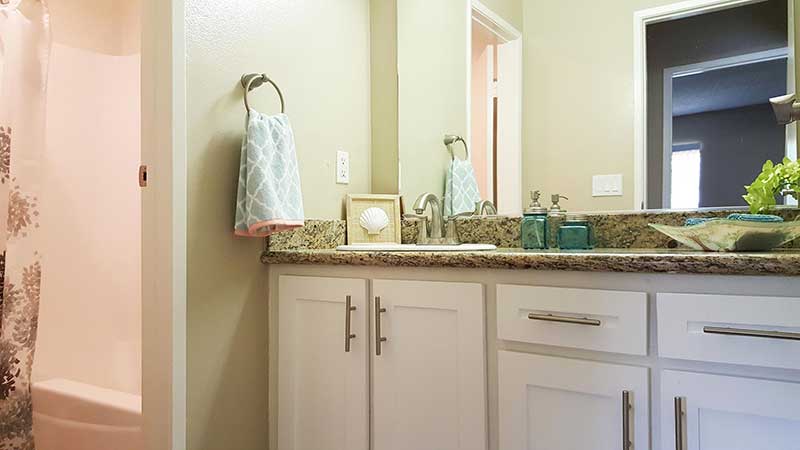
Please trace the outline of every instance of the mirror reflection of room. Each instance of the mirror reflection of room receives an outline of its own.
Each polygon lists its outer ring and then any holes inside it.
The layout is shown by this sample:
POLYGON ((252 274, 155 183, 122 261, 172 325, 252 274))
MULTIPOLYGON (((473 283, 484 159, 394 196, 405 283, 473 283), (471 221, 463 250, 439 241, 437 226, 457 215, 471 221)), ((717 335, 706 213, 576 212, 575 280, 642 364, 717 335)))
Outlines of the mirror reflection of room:
MULTIPOLYGON (((460 194, 464 199, 452 213, 463 213, 478 201, 490 201, 501 215, 517 216, 530 206, 530 192, 541 191, 544 207, 551 207, 550 199, 562 195, 561 207, 571 211, 611 211, 724 207, 745 207, 745 186, 753 182, 766 160, 796 159, 795 125, 779 124, 768 100, 795 91, 793 4, 785 0, 680 3, 656 2, 606 2, 595 4, 527 1, 518 9, 504 9, 503 2, 397 0, 378 4, 371 12, 397 28, 372 26, 372 120, 374 193, 400 193, 408 206, 424 193, 434 193, 450 206, 460 194), (445 145, 445 135, 461 137, 465 145, 445 145), (397 102, 392 115, 382 111, 397 102), (395 136, 384 131, 396 123, 395 136), (380 84, 382 76, 393 83, 380 84)), ((793 198, 778 197, 778 204, 792 204, 793 198)))
POLYGON ((779 161, 794 154, 793 134, 777 123, 768 99, 793 91, 793 77, 788 77, 788 10, 786 1, 766 1, 710 13, 651 24, 647 26, 648 108, 648 193, 646 207, 651 208, 693 209, 700 207, 746 206, 740 190, 755 178, 766 160, 779 161))

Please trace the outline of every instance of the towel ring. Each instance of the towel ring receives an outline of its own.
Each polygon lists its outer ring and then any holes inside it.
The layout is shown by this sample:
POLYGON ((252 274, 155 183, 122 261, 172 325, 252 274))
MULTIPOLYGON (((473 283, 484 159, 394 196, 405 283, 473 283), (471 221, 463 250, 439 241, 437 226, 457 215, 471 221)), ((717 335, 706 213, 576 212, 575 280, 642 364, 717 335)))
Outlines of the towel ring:
POLYGON ((461 136, 453 135, 444 135, 444 143, 451 155, 451 159, 454 161, 456 159, 455 154, 451 146, 455 143, 460 141, 463 145, 465 150, 466 155, 465 160, 469 160, 470 158, 469 149, 467 144, 465 140, 461 136))
POLYGON ((277 84, 264 74, 252 73, 243 75, 241 79, 241 83, 245 90, 244 97, 244 102, 246 110, 249 116, 250 110, 248 95, 249 92, 259 87, 265 83, 268 83, 272 85, 276 91, 280 99, 281 107, 281 113, 285 113, 285 104, 283 94, 277 84))

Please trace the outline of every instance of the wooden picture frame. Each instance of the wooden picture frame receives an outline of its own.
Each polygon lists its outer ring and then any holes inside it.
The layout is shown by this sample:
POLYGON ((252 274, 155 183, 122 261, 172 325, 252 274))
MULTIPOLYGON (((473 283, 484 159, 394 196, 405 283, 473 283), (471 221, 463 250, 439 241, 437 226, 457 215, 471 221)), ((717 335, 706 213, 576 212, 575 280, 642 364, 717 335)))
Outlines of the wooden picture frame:
POLYGON ((347 244, 374 244, 401 243, 401 212, 400 195, 362 194, 349 194, 347 198, 346 206, 347 224, 347 244))

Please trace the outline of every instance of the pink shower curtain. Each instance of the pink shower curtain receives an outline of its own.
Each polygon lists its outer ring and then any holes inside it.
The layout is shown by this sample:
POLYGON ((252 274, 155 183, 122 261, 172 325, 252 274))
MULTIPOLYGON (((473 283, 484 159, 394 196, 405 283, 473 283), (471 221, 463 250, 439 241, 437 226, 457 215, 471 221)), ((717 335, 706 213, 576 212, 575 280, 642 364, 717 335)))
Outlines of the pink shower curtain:
POLYGON ((37 330, 40 294, 41 266, 39 219, 39 194, 41 183, 41 159, 45 144, 45 112, 47 73, 50 44, 49 17, 45 0, 0 0, 0 248, 4 264, 0 265, 3 283, 2 296, 0 300, 0 450, 33 450, 31 376, 37 330))

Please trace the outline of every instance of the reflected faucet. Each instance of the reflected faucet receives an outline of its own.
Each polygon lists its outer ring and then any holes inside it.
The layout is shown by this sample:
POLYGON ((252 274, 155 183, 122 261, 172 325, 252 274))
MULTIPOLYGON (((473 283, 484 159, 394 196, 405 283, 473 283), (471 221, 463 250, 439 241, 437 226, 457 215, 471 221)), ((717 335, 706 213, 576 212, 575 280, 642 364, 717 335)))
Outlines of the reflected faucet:
POLYGON ((796 101, 796 94, 787 94, 787 95, 771 98, 770 101, 778 123, 781 125, 787 125, 800 119, 800 103, 796 101))
POLYGON ((431 193, 423 193, 415 202, 413 208, 417 215, 424 215, 426 209, 430 204, 431 210, 430 236, 428 236, 430 240, 441 240, 442 236, 442 221, 443 221, 440 201, 436 195, 431 193))

